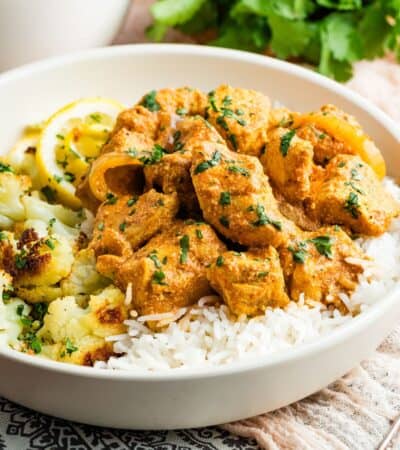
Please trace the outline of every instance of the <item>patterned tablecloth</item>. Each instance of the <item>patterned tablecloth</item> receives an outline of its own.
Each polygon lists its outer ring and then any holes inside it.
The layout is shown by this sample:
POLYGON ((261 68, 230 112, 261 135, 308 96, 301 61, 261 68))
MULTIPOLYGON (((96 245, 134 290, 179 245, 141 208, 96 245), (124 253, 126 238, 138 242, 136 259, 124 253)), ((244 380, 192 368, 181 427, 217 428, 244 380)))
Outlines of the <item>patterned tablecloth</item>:
POLYGON ((117 450, 132 449, 182 450, 191 449, 218 450, 222 449, 251 450, 258 448, 255 441, 235 436, 216 427, 191 430, 165 431, 134 431, 116 430, 84 425, 66 421, 40 414, 0 398, 0 450, 31 450, 35 449, 48 450, 106 450, 113 449, 117 450))

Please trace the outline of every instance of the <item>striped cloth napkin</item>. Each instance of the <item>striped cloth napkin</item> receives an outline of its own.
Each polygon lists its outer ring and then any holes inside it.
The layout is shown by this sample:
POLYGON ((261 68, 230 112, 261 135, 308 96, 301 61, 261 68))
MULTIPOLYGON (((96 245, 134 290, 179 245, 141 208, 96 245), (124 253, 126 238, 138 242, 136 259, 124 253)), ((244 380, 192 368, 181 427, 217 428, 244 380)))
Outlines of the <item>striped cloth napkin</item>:
MULTIPOLYGON (((400 413, 400 326, 389 336, 370 359, 362 363, 342 378, 321 391, 301 401, 276 411, 245 420, 223 425, 224 429, 241 436, 255 439, 261 448, 272 450, 375 450, 389 430, 394 420, 400 413)), ((361 62, 356 65, 355 76, 347 85, 373 102, 400 123, 400 67, 390 58, 371 62, 361 62)), ((148 9, 153 0, 140 0, 133 3, 124 25, 115 41, 116 44, 139 42, 146 42, 144 31, 151 19, 148 9)), ((174 32, 168 35, 169 42, 191 42, 186 38, 174 32)), ((392 444, 392 448, 400 450, 400 436, 392 444)))

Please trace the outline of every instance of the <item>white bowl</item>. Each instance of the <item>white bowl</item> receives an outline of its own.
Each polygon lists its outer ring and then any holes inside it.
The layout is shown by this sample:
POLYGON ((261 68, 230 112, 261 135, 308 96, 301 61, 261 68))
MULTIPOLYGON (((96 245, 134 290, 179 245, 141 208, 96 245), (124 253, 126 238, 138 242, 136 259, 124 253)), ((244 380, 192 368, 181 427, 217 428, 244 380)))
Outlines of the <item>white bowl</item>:
MULTIPOLYGON (((72 366, 29 356, 7 349, 0 350, 0 394, 11 400, 44 413, 89 424, 136 429, 161 429, 206 426, 252 416, 281 407, 311 394, 341 376, 373 351, 400 318, 400 286, 368 310, 330 334, 312 343, 270 356, 239 362, 220 368, 143 375, 72 366)), ((391 176, 400 174, 400 159, 398 155, 400 131, 383 113, 342 86, 305 69, 266 57, 241 52, 211 48, 176 45, 137 45, 96 50, 27 66, 0 76, 1 122, 0 148, 5 153, 25 124, 41 120, 61 105, 82 96, 110 96, 132 105, 145 91, 156 88, 189 85, 208 90, 221 83, 257 89, 295 109, 308 110, 331 101, 356 116, 384 153, 391 176)))
POLYGON ((0 0, 0 71, 43 58, 65 54, 74 51, 103 46, 110 44, 120 27, 131 0, 66 0, 62 1, 48 0, 0 0))

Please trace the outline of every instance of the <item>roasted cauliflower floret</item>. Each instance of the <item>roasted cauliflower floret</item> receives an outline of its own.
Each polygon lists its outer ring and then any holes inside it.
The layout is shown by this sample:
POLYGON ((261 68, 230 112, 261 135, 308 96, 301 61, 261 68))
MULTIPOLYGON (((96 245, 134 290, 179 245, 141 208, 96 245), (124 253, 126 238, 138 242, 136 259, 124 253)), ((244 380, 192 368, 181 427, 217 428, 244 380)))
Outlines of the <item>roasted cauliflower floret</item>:
POLYGON ((84 249, 76 253, 69 276, 61 281, 61 288, 64 296, 69 296, 73 295, 77 298, 84 300, 88 294, 93 294, 100 290, 105 288, 111 281, 97 272, 96 267, 96 260, 93 249, 84 249))
POLYGON ((30 189, 31 185, 29 177, 22 175, 15 175, 12 168, 8 165, 0 161, 0 228, 5 229, 10 229, 14 222, 21 221, 25 218, 25 208, 22 199, 25 193, 30 189))
POLYGON ((72 240, 76 239, 79 235, 79 226, 85 218, 82 212, 76 212, 61 205, 52 205, 38 198, 38 196, 33 195, 31 196, 24 196, 22 200, 26 213, 26 221, 24 226, 26 229, 30 228, 34 228, 37 233, 41 236, 45 236, 49 233, 53 233, 59 236, 72 240))
POLYGON ((48 313, 44 319, 44 325, 36 335, 43 341, 43 355, 56 360, 81 365, 91 365, 98 360, 106 360, 113 352, 111 342, 106 342, 105 337, 123 333, 126 329, 123 323, 127 316, 127 310, 124 302, 125 296, 119 289, 110 286, 97 295, 92 295, 87 308, 83 309, 76 303, 75 298, 70 296, 58 299, 49 305, 48 313))
POLYGON ((40 238, 36 232, 32 229, 28 229, 23 232, 20 238, 16 243, 6 240, 1 240, 1 255, 0 266, 14 277, 14 286, 18 294, 22 297, 25 291, 24 287, 28 292, 32 286, 36 290, 34 298, 29 298, 30 301, 42 301, 47 299, 47 295, 40 292, 43 288, 44 293, 55 288, 57 293, 55 285, 70 273, 73 261, 73 251, 69 242, 61 236, 50 236, 46 238, 40 238), (17 290, 22 287, 21 293, 17 290))

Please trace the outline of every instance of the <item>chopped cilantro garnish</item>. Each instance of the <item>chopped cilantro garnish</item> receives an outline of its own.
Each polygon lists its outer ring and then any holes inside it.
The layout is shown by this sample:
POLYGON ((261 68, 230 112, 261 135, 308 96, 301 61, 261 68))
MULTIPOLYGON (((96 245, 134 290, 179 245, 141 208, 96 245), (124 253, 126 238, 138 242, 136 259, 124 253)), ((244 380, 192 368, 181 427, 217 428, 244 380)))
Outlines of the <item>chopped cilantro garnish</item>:
POLYGON ((163 271, 159 270, 158 270, 153 273, 152 282, 152 283, 162 285, 166 285, 165 280, 165 274, 163 271))
POLYGON ((121 223, 120 222, 119 229, 121 232, 125 232, 127 224, 125 221, 121 223))
POLYGON ((69 172, 65 172, 64 177, 64 179, 68 182, 72 182, 70 183, 74 182, 76 178, 75 175, 69 172))
POLYGON ((321 255, 325 256, 330 259, 332 258, 332 246, 333 240, 330 236, 326 235, 322 235, 317 237, 310 240, 315 246, 317 250, 321 255))
POLYGON ((221 216, 219 219, 219 221, 224 227, 229 228, 230 224, 229 218, 225 216, 221 216))
POLYGON ((283 156, 286 157, 288 153, 291 141, 294 136, 296 132, 295 130, 290 130, 281 137, 280 146, 280 151, 283 156))
POLYGON ((65 341, 65 349, 67 354, 70 355, 79 349, 78 348, 78 347, 74 345, 72 341, 71 341, 69 337, 67 337, 65 341))
POLYGON ((56 249, 55 248, 55 245, 53 241, 50 239, 46 239, 45 242, 46 246, 50 248, 52 250, 56 249))
POLYGON ((289 245, 288 250, 292 253, 294 261, 303 265, 308 254, 306 250, 307 246, 305 242, 300 242, 297 244, 297 248, 292 247, 294 246, 290 246, 289 245))
POLYGON ((218 256, 216 262, 216 266, 220 267, 224 264, 224 260, 222 256, 220 256, 222 255, 218 256))
POLYGON ((270 272, 264 271, 263 272, 259 272, 257 275, 258 278, 265 278, 268 274, 270 272))
POLYGON ((106 199, 105 204, 108 205, 112 205, 116 204, 116 203, 118 199, 113 193, 109 192, 106 195, 106 199))
POLYGON ((203 234, 201 230, 200 229, 196 229, 196 235, 198 239, 203 239, 203 234))
POLYGON ((190 245, 189 242, 189 236, 187 235, 183 235, 179 242, 181 250, 180 259, 180 263, 182 264, 187 262, 188 253, 190 245))
POLYGON ((58 175, 54 175, 54 178, 57 183, 62 183, 60 182, 64 179, 62 177, 58 175))
POLYGON ((44 186, 41 190, 41 191, 46 198, 49 203, 54 203, 56 200, 56 194, 54 190, 49 186, 44 186))
POLYGON ((99 231, 103 231, 105 227, 105 226, 104 222, 99 222, 97 226, 97 228, 99 231))
POLYGON ((138 159, 145 165, 153 165, 159 162, 163 157, 166 152, 164 148, 158 144, 155 144, 153 148, 150 152, 148 152, 149 156, 143 156, 138 159))
POLYGON ((15 257, 15 267, 19 270, 21 270, 25 268, 28 262, 25 252, 22 249, 21 253, 17 254, 15 257))
POLYGON ((156 268, 159 269, 163 266, 162 265, 158 258, 158 257, 155 251, 148 255, 148 258, 152 260, 156 268))
POLYGON ((220 163, 221 159, 221 154, 219 151, 215 151, 213 154, 211 159, 198 164, 194 170, 194 174, 198 174, 203 172, 207 170, 212 167, 214 167, 220 163))
POLYGON ((19 304, 16 309, 16 312, 18 316, 22 316, 22 314, 24 310, 24 306, 23 304, 19 304))
POLYGON ((278 230, 282 230, 282 225, 280 221, 278 221, 274 220, 267 216, 264 206, 260 204, 256 204, 256 213, 258 217, 258 220, 254 221, 251 225, 258 226, 271 225, 278 230))
POLYGON ((226 205, 230 205, 231 203, 231 196, 229 192, 221 192, 219 202, 219 204, 224 206, 226 205))
POLYGON ((176 110, 176 114, 177 114, 181 116, 185 115, 189 112, 188 111, 187 109, 182 107, 183 108, 177 108, 176 110))
POLYGON ((138 197, 136 196, 131 198, 127 201, 127 206, 130 207, 134 205, 138 200, 138 197))
POLYGON ((56 134, 56 137, 61 140, 64 140, 66 138, 64 136, 60 134, 56 134))
POLYGON ((249 171, 246 169, 242 167, 234 165, 230 165, 232 166, 228 166, 227 170, 233 173, 241 174, 242 175, 246 177, 249 177, 250 175, 249 171))
POLYGON ((357 219, 359 216, 359 209, 360 207, 358 195, 354 192, 350 192, 348 197, 345 202, 344 207, 345 210, 349 212, 352 216, 353 218, 357 219))
POLYGON ((101 115, 98 113, 92 113, 94 114, 90 114, 90 117, 94 122, 99 123, 101 122, 101 115))
POLYGON ((160 104, 157 102, 156 98, 157 92, 156 90, 152 90, 147 94, 143 97, 143 99, 140 104, 152 112, 155 112, 160 110, 161 108, 160 104))
POLYGON ((14 172, 11 166, 2 162, 0 162, 0 173, 2 173, 7 172, 12 173, 14 172))

